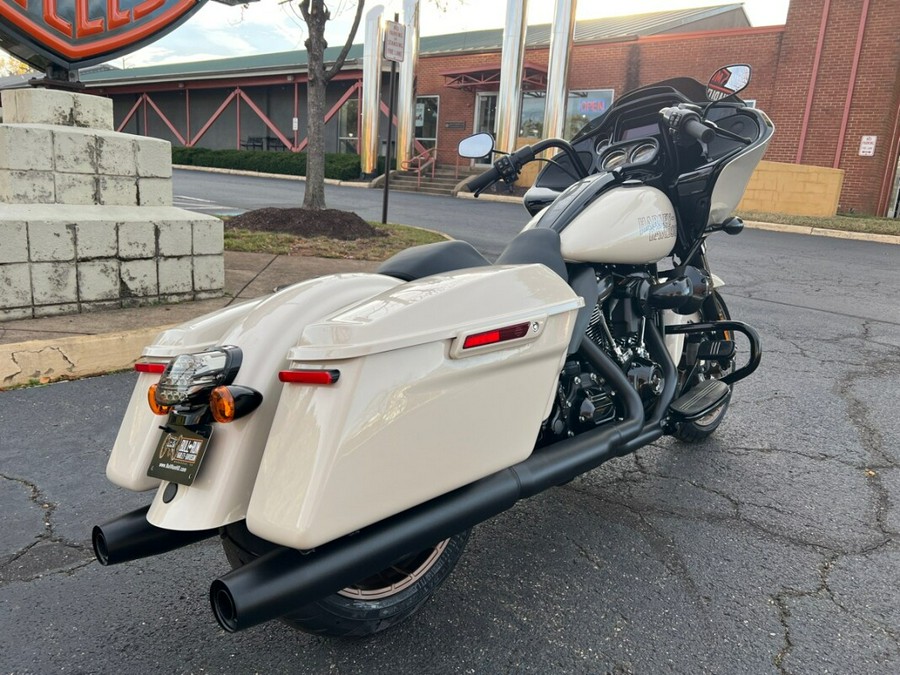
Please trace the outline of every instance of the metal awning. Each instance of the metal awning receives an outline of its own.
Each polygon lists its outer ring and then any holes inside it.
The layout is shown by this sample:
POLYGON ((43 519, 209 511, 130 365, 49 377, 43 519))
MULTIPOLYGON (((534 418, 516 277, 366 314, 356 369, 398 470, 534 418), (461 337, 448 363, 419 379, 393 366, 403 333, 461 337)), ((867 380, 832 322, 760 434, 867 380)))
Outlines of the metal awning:
MULTIPOLYGON (((474 92, 498 91, 500 82, 500 63, 495 65, 445 71, 440 73, 445 79, 445 86, 451 88, 474 92)), ((547 81, 547 69, 537 64, 526 62, 523 66, 522 90, 545 90, 547 81)))

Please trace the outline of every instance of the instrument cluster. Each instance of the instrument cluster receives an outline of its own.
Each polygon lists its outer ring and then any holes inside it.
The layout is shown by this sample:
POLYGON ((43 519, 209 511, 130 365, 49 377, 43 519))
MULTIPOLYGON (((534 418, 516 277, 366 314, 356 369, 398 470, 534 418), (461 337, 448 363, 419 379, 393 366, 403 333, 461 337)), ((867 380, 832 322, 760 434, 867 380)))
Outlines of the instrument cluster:
POLYGON ((611 144, 604 142, 599 143, 596 148, 596 166, 598 171, 611 171, 615 169, 646 166, 652 164, 659 155, 660 147, 658 140, 654 137, 644 137, 611 144))

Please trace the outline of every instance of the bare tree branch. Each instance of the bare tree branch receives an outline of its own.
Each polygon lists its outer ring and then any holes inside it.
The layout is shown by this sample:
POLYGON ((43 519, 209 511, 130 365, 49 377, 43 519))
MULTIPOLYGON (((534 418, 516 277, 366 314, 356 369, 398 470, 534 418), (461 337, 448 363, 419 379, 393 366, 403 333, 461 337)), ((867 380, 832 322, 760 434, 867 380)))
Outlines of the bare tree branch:
POLYGON ((351 47, 357 32, 364 6, 366 0, 358 0, 353 24, 349 32, 348 37, 340 53, 329 71, 325 75, 325 82, 330 81, 342 68, 347 55, 351 47))

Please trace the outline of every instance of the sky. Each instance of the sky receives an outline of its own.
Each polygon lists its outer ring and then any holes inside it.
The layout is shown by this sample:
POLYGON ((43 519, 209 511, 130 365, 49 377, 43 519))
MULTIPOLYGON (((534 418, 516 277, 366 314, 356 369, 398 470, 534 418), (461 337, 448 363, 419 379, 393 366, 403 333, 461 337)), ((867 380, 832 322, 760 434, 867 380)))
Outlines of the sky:
MULTIPOLYGON (((229 7, 216 2, 209 2, 184 24, 168 35, 149 46, 110 62, 115 66, 128 68, 165 63, 173 63, 303 49, 306 33, 296 2, 281 0, 259 0, 243 6, 229 7)), ((503 27, 506 0, 421 0, 420 35, 426 36, 503 27)), ((726 4, 730 4, 729 0, 630 0, 626 4, 609 0, 578 0, 576 17, 580 19, 726 4)), ((789 0, 743 0, 750 23, 755 26, 784 24, 789 0)), ((326 30, 326 38, 331 46, 342 45, 350 28, 356 3, 350 0, 326 2, 334 15, 326 30)), ((528 21, 533 24, 550 23, 554 3, 549 0, 530 0, 528 10, 528 21)), ((391 18, 394 12, 402 12, 402 0, 367 0, 365 12, 379 5, 385 6, 385 16, 391 18)), ((355 42, 363 42, 364 25, 362 21, 355 42)))

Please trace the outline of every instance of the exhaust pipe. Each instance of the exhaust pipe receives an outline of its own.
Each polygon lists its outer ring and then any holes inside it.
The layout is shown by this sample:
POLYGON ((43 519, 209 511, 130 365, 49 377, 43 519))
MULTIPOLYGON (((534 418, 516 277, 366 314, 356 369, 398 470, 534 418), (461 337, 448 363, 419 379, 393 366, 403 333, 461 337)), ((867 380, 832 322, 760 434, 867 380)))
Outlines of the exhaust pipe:
POLYGON ((218 533, 217 529, 194 531, 178 531, 159 528, 149 523, 146 518, 150 505, 125 514, 102 525, 94 527, 92 533, 92 544, 96 559, 104 566, 112 565, 164 553, 208 538, 218 533))
MULTIPOLYGON (((582 345, 582 353, 623 399, 627 413, 626 418, 617 424, 573 437, 541 449, 522 462, 422 504, 309 552, 279 548, 213 581, 210 590, 211 607, 218 622, 226 631, 234 632, 277 618, 356 582, 374 570, 384 568, 411 551, 425 548, 511 508, 517 501, 566 482, 608 460, 634 450, 661 437, 662 429, 658 421, 645 425, 642 400, 614 362, 588 339, 582 345)), ((655 328, 648 325, 659 339, 652 341, 651 349, 664 345, 655 328)), ((671 358, 664 352, 657 356, 671 365, 671 358)))

